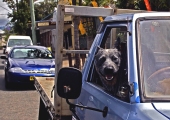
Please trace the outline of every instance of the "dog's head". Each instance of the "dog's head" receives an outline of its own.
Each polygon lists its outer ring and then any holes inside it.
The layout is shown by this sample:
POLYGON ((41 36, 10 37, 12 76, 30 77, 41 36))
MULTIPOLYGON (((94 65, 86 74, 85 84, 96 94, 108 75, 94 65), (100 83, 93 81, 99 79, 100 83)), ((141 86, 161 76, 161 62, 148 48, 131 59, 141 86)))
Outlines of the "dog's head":
POLYGON ((95 57, 95 58, 94 62, 97 73, 98 73, 102 83, 104 86, 108 91, 112 91, 114 89, 114 85, 115 85, 117 79, 117 75, 119 70, 121 60, 120 55, 121 55, 117 48, 111 49, 107 49, 99 48, 99 49, 95 57))

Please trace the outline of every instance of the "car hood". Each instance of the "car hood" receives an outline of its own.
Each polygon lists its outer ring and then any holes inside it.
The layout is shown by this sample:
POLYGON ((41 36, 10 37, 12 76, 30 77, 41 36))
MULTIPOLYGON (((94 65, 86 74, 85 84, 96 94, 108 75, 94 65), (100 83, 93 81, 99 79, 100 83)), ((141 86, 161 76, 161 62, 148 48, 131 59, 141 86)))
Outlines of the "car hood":
POLYGON ((12 67, 21 67, 23 69, 32 69, 37 68, 35 69, 42 68, 49 68, 47 69, 54 67, 55 67, 55 63, 53 59, 48 60, 50 59, 12 59, 10 60, 12 64, 12 67))
POLYGON ((149 103, 140 103, 132 104, 132 106, 129 116, 128 120, 165 120, 170 119, 170 102, 151 102, 153 103, 147 102, 149 103))
POLYGON ((170 103, 152 103, 153 108, 159 113, 163 115, 165 117, 169 119, 170 119, 170 103))

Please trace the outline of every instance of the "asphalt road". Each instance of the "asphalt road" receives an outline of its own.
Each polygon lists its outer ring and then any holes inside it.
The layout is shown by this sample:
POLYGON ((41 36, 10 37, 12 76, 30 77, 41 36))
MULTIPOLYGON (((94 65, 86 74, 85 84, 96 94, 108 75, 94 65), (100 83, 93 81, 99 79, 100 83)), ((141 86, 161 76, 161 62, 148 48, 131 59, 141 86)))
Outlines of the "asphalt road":
MULTIPOLYGON (((0 59, 0 120, 38 120, 39 102, 39 95, 37 91, 36 91, 34 87, 20 86, 15 86, 14 88, 7 90, 6 88, 5 90, 4 74, 2 61, 4 60, 0 59)), ((0 50, 0 56, 3 55, 2 52, 2 50, 0 50)))

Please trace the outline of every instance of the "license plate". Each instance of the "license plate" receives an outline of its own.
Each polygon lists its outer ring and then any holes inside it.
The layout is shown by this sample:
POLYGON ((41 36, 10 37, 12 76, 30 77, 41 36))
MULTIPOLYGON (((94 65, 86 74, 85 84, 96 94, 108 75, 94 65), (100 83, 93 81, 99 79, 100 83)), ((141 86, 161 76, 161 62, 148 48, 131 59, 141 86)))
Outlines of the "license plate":
POLYGON ((30 76, 30 81, 33 81, 34 79, 34 77, 32 76, 30 76))

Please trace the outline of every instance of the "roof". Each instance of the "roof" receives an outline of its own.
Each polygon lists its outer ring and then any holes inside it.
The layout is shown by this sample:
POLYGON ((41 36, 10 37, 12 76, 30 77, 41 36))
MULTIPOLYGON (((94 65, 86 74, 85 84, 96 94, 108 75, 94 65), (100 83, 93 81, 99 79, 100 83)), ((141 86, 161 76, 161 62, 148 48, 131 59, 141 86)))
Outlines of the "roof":
POLYGON ((30 36, 18 35, 10 35, 8 39, 31 39, 30 36))
POLYGON ((165 16, 169 17, 170 16, 170 12, 144 12, 142 13, 130 13, 120 14, 109 16, 107 16, 104 21, 104 22, 119 21, 131 21, 135 18, 136 19, 140 17, 156 17, 160 16, 158 17, 165 16))
POLYGON ((34 45, 31 45, 27 46, 15 46, 12 48, 34 48, 47 49, 47 47, 43 46, 34 45))
POLYGON ((132 20, 133 18, 134 13, 133 15, 133 13, 129 13, 127 14, 120 14, 116 15, 108 16, 105 18, 104 22, 113 21, 123 21, 132 20))

